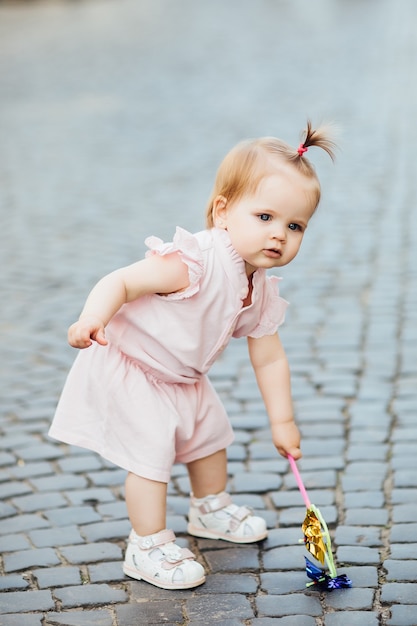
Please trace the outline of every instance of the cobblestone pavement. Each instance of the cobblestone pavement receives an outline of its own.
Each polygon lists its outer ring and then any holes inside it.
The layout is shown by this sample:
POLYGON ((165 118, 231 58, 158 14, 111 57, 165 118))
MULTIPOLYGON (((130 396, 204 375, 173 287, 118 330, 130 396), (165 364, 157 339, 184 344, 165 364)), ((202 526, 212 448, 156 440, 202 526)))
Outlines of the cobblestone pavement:
POLYGON ((417 204, 415 157, 417 138, 416 36, 417 4, 412 0, 290 0, 210 0, 99 0, 74 2, 0 3, 0 259, 1 263, 0 454, 0 626, 127 626, 157 624, 182 625, 408 626, 417 625, 417 405, 417 204), (50 441, 46 434, 60 390, 75 353, 66 344, 66 328, 77 316, 87 291, 102 274, 142 256, 145 237, 152 233, 169 240, 177 223, 192 231, 202 228, 204 207, 219 160, 236 141, 249 136, 276 134, 295 144, 307 117, 335 120, 341 126, 341 149, 335 167, 323 155, 311 153, 323 182, 324 197, 296 261, 283 271, 282 294, 292 302, 282 334, 291 364, 298 422, 302 430, 304 456, 300 466, 310 494, 331 527, 338 570, 352 577, 353 589, 324 594, 306 589, 300 526, 306 511, 286 461, 277 455, 270 442, 267 422, 247 359, 245 341, 234 342, 211 372, 237 433, 230 451, 230 489, 239 503, 248 503, 268 519, 270 537, 260 545, 240 546, 186 537, 186 517, 189 485, 182 466, 176 467, 169 489, 169 526, 196 552, 209 571, 206 584, 193 591, 167 592, 122 576, 121 561, 129 526, 123 499, 124 472, 91 453, 50 441))

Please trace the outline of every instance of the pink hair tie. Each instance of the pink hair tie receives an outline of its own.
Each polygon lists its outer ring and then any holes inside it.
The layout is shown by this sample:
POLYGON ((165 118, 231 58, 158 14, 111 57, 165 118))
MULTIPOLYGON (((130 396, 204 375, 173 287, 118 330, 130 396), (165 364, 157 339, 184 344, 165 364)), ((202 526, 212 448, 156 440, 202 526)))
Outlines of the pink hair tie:
POLYGON ((298 153, 301 157, 306 151, 307 153, 308 147, 305 147, 303 143, 301 143, 298 148, 298 153))

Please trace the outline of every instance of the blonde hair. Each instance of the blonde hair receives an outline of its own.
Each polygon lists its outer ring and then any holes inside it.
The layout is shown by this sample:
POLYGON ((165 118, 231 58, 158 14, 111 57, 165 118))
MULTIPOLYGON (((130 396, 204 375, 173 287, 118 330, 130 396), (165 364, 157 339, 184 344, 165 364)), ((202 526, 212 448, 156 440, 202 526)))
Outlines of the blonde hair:
POLYGON ((271 161, 271 156, 276 157, 282 162, 290 164, 296 168, 300 173, 316 182, 314 201, 316 208, 320 199, 320 184, 314 168, 304 154, 308 148, 314 146, 319 147, 326 151, 333 161, 335 145, 332 140, 327 126, 323 126, 313 129, 309 119, 303 135, 304 138, 298 148, 294 148, 280 139, 273 137, 265 137, 252 140, 245 140, 236 145, 225 157, 219 167, 212 192, 207 206, 206 217, 206 226, 211 229, 214 225, 213 208, 214 200, 219 196, 225 197, 228 202, 233 202, 239 199, 244 195, 254 193, 262 179, 276 171, 276 161, 271 161))

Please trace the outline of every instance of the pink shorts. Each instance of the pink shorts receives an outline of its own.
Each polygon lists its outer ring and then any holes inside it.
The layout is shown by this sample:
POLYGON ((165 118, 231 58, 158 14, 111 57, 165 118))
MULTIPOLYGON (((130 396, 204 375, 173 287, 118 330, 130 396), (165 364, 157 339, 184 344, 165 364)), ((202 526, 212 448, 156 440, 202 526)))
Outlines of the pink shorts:
POLYGON ((187 463, 210 455, 230 445, 235 437, 225 410, 208 378, 204 375, 193 384, 162 382, 125 356, 116 348, 111 346, 103 347, 95 344, 89 348, 80 352, 67 378, 49 433, 51 437, 70 444, 87 448, 98 453, 111 462, 135 474, 155 481, 169 482, 172 466, 176 462, 187 463))

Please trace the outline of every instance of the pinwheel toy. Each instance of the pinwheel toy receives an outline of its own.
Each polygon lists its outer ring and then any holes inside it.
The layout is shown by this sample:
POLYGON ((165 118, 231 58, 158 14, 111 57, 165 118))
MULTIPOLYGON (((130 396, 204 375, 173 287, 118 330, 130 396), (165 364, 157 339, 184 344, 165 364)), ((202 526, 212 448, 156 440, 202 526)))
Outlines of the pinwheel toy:
POLYGON ((293 457, 288 454, 288 459, 299 489, 305 503, 307 509, 306 516, 302 525, 305 546, 312 556, 323 565, 326 564, 330 574, 328 574, 322 569, 313 564, 309 559, 305 557, 306 567, 306 572, 311 581, 305 586, 310 586, 314 585, 323 590, 330 590, 351 587, 352 582, 345 574, 338 576, 336 570, 332 554, 331 541, 327 525, 320 511, 310 500, 293 457))

